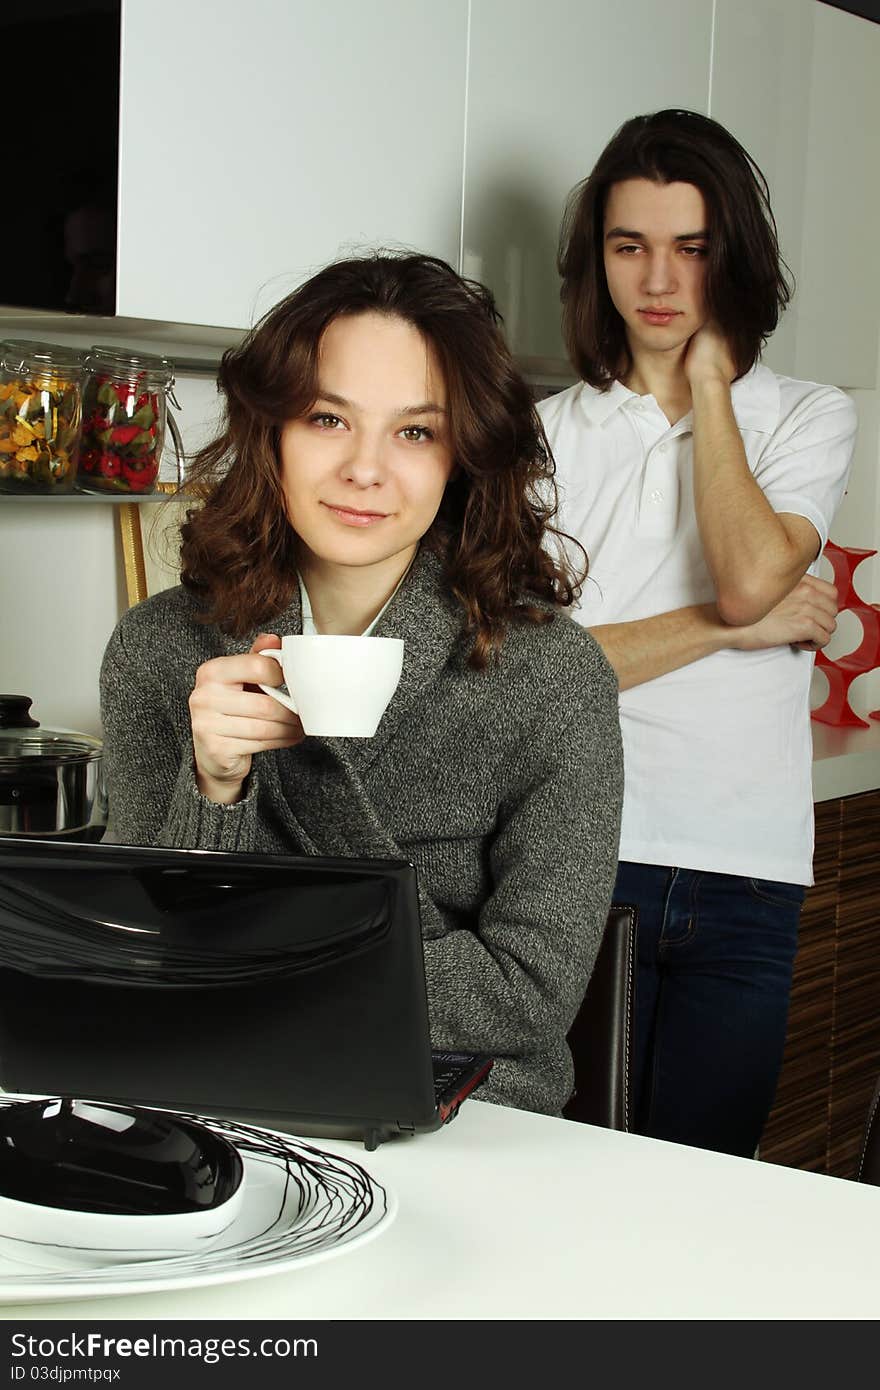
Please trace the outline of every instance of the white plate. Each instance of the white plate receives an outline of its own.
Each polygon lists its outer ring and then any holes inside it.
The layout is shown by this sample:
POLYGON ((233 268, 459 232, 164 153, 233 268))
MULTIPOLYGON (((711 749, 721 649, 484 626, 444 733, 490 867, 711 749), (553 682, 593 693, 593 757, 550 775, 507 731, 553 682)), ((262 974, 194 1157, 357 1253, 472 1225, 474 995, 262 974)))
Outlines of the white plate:
POLYGON ((241 1153, 245 1169, 245 1197, 239 1216, 221 1233, 207 1240, 195 1253, 144 1261, 134 1250, 130 1261, 96 1265, 73 1247, 52 1247, 51 1252, 34 1244, 0 1238, 0 1304, 107 1297, 216 1284, 277 1274, 341 1253, 372 1238, 390 1225, 397 1211, 396 1199, 358 1164, 286 1135, 231 1122, 188 1116, 230 1139, 241 1153))

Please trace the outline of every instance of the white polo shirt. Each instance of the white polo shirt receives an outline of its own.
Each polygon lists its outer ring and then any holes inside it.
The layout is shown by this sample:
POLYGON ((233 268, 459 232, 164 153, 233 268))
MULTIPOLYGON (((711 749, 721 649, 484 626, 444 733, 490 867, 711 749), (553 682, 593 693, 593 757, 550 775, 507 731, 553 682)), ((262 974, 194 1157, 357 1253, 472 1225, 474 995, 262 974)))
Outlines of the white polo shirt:
MULTIPOLYGON (((721 651, 620 694, 626 780, 620 859, 805 884, 812 883, 813 822, 809 706, 812 654, 786 647, 757 652, 721 651)), ((605 394, 583 383, 541 402, 538 408, 556 461, 561 528, 579 539, 588 552, 590 571, 575 619, 587 626, 638 619, 715 599, 714 587, 702 552, 693 499, 691 414, 671 426, 652 395, 640 397, 617 381, 605 394)), ((846 483, 855 438, 856 414, 852 401, 836 388, 779 377, 761 364, 732 386, 732 400, 750 468, 774 510, 804 516, 814 525, 823 546, 846 483)))

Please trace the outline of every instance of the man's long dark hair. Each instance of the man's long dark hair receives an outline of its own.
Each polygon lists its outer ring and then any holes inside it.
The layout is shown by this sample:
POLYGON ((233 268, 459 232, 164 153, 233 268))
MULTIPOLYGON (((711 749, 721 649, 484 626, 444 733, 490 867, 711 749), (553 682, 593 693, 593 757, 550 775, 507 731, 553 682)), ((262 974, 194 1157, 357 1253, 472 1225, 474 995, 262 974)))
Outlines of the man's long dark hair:
POLYGON ((330 264, 270 311, 239 345, 223 354, 218 384, 227 408, 220 434, 196 455, 186 489, 203 500, 182 525, 182 582, 201 596, 203 619, 239 636, 269 622, 289 604, 296 585, 298 538, 289 523, 280 479, 279 440, 283 424, 310 411, 316 399, 319 348, 323 332, 337 317, 371 312, 394 316, 414 326, 434 349, 445 378, 454 469, 435 520, 424 542, 442 557, 449 589, 463 609, 463 627, 471 638, 469 662, 480 669, 500 647, 510 621, 547 622, 556 607, 573 603, 582 577, 569 568, 557 546, 553 557, 543 545, 555 507, 552 460, 531 395, 506 346, 490 291, 461 277, 447 263, 429 256, 381 252, 330 264))
POLYGON ((572 191, 567 203, 560 238, 559 256, 564 338, 572 362, 581 377, 596 388, 607 389, 616 378, 625 376, 632 364, 623 321, 614 306, 608 290, 603 255, 605 209, 610 188, 623 180, 644 179, 659 183, 683 182, 697 186, 706 203, 709 237, 705 290, 707 310, 727 338, 740 377, 753 366, 791 296, 790 273, 781 258, 766 180, 751 156, 723 126, 708 117, 690 111, 670 109, 632 118, 622 125, 606 146, 589 176, 572 191))

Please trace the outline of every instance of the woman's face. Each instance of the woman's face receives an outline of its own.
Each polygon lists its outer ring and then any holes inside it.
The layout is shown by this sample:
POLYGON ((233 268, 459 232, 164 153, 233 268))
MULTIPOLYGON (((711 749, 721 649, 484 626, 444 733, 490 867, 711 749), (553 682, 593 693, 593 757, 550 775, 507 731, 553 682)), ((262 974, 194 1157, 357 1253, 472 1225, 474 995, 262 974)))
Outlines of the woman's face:
POLYGON ((414 326, 397 317, 367 312, 335 319, 324 332, 319 349, 317 398, 308 414, 284 424, 280 442, 281 478, 290 523, 309 554, 320 562, 346 566, 380 565, 398 559, 401 573, 434 520, 453 467, 445 383, 432 347, 414 326))

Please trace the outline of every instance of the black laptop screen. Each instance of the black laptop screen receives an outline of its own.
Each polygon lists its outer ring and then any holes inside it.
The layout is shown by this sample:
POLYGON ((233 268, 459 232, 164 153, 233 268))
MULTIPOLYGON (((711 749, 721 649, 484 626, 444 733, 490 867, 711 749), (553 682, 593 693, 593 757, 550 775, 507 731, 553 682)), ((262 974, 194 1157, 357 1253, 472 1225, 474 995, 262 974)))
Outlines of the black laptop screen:
POLYGON ((28 855, 27 849, 0 859, 0 959, 6 966, 34 975, 160 988, 205 987, 245 983, 312 968, 381 943, 391 928, 397 882, 379 873, 299 861, 253 862, 247 855, 215 863, 212 855, 187 856, 182 864, 161 857, 145 863, 142 854, 101 849, 84 857, 28 855))
POLYGON ((79 844, 0 837, 0 1085, 8 1091, 78 1095, 225 1113, 425 1123, 434 1111, 429 1032, 415 872, 409 864, 388 860, 344 860, 79 844))

